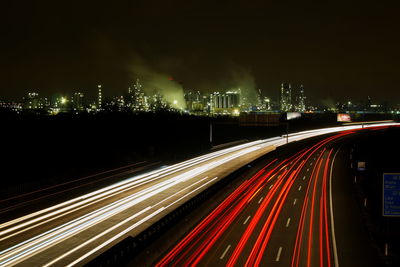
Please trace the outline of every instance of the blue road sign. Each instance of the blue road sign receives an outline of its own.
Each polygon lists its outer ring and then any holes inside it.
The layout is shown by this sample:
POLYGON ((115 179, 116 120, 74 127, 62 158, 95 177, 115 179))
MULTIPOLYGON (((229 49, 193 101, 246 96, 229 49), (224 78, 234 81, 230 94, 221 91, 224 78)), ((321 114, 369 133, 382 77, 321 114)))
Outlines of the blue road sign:
POLYGON ((383 216, 400 216, 400 173, 384 173, 383 176, 383 216))

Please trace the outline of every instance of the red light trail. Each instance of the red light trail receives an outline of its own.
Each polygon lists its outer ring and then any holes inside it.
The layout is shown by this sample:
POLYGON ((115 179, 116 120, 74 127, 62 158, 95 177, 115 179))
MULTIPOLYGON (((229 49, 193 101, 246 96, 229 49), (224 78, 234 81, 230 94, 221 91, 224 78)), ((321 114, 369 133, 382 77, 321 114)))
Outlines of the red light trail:
POLYGON ((317 158, 313 167, 305 192, 295 239, 292 249, 292 266, 299 266, 305 263, 309 266, 319 265, 324 266, 332 266, 331 251, 327 195, 328 185, 328 170, 330 166, 333 149, 327 149, 328 145, 342 137, 355 133, 355 131, 345 131, 330 137, 326 138, 312 146, 297 153, 289 158, 281 160, 277 159, 270 162, 261 170, 248 180, 243 183, 194 229, 161 260, 156 266, 190 266, 203 265, 207 257, 220 246, 219 242, 224 239, 238 221, 241 214, 255 202, 255 196, 263 194, 268 190, 263 198, 259 200, 259 205, 253 215, 236 244, 230 245, 220 258, 224 258, 228 249, 233 248, 232 252, 227 254, 226 266, 244 265, 249 266, 261 266, 270 241, 283 207, 289 203, 288 196, 297 190, 294 186, 300 174, 308 171, 307 165, 312 158, 317 158))

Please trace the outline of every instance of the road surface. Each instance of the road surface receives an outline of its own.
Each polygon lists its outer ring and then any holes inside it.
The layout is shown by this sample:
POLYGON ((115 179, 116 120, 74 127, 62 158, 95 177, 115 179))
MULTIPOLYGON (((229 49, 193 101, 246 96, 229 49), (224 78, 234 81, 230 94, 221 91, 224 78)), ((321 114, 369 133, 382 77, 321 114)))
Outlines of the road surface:
MULTIPOLYGON (((130 178, 115 184, 4 223, 0 225, 0 265, 9 266, 13 265, 54 266, 82 265, 128 236, 135 236, 200 192, 241 167, 286 143, 286 137, 277 137, 269 139, 252 142, 204 155, 190 160, 130 178)), ((306 154, 300 154, 280 165, 279 173, 267 181, 265 173, 260 174, 262 178, 251 180, 259 185, 260 191, 246 189, 248 200, 252 206, 256 198, 260 199, 258 204, 266 210, 271 209, 269 221, 275 226, 278 214, 285 211, 284 204, 291 187, 298 185, 298 176, 310 159, 306 159, 306 154), (262 185, 269 184, 268 190, 262 185)), ((328 223, 325 214, 327 210, 327 191, 320 201, 314 189, 310 190, 299 184, 299 192, 307 191, 312 200, 305 208, 303 228, 304 236, 297 242, 311 242, 312 248, 317 240, 322 239, 324 244, 332 240, 326 240, 326 227, 320 236, 309 236, 307 231, 320 225, 320 219, 325 227, 328 223), (307 215, 316 213, 317 219, 309 221, 307 215)), ((324 134, 362 128, 356 124, 352 126, 329 128, 302 132, 290 135, 287 141, 291 142, 324 134)), ((319 151, 318 162, 313 163, 320 166, 315 177, 316 184, 327 183, 327 177, 318 178, 333 154, 328 151, 319 151)), ((305 252, 313 262, 317 254, 313 251, 299 250, 299 260, 303 261, 305 252)), ((257 241, 260 250, 252 252, 254 262, 258 260, 259 251, 263 251, 265 240, 257 241)), ((254 216, 245 224, 257 226, 256 221, 266 219, 261 215, 254 216)), ((228 255, 233 251, 234 247, 228 249, 224 247, 220 258, 226 249, 224 259, 232 259, 228 255)), ((329 262, 335 254, 327 249, 323 257, 329 262)), ((230 206, 233 210, 242 209, 248 206, 242 204, 230 206)), ((239 256, 232 261, 242 261, 239 256)), ((282 247, 281 254, 285 255, 286 251, 282 247)), ((264 234, 269 235, 269 227, 264 234)), ((318 152, 313 152, 316 158, 318 152)))
POLYGON ((287 158, 277 159, 267 162, 265 167, 242 184, 174 247, 162 257, 156 266, 218 266, 331 266, 374 266, 359 212, 351 193, 351 182, 343 175, 343 169, 349 168, 347 152, 341 151, 340 141, 355 134, 357 130, 349 130, 326 138, 311 146, 306 148, 287 158))

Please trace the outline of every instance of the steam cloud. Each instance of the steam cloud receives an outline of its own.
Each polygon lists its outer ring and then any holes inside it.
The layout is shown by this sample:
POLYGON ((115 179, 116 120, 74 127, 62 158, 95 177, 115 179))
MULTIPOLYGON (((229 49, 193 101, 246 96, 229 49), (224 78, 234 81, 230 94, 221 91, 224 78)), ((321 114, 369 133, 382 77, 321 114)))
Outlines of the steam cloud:
POLYGON ((151 67, 142 61, 143 60, 136 59, 134 64, 131 65, 131 70, 135 77, 138 77, 141 81, 143 85, 143 91, 148 95, 152 95, 156 93, 160 93, 168 103, 174 107, 182 109, 186 107, 183 89, 181 85, 177 82, 171 79, 169 75, 157 70, 153 67, 151 67))
POLYGON ((257 99, 257 94, 255 78, 249 70, 232 62, 226 62, 219 66, 220 71, 217 73, 207 73, 207 69, 200 80, 196 74, 190 73, 190 65, 194 63, 184 64, 179 61, 170 60, 164 61, 159 61, 158 64, 151 64, 145 61, 140 56, 134 56, 134 63, 129 66, 130 71, 134 76, 139 78, 143 85, 143 89, 147 95, 152 95, 159 92, 165 99, 165 100, 171 104, 177 101, 177 105, 171 105, 178 108, 185 108, 184 90, 181 84, 171 79, 168 72, 185 74, 182 78, 190 77, 186 84, 190 89, 199 90, 204 93, 218 91, 222 92, 241 89, 241 99, 246 98, 247 102, 256 103, 257 99), (159 64, 160 62, 165 64, 159 64))
POLYGON ((329 108, 334 108, 336 107, 335 102, 332 98, 326 98, 321 100, 321 104, 329 108))
POLYGON ((220 69, 217 73, 208 73, 207 77, 200 81, 198 81, 198 88, 202 91, 211 93, 215 91, 220 91, 220 92, 236 90, 240 88, 241 94, 241 99, 246 98, 247 102, 256 103, 258 94, 256 88, 256 82, 254 77, 251 72, 247 69, 234 63, 229 61, 217 67, 220 69))
POLYGON ((254 77, 249 71, 239 66, 236 66, 231 70, 232 84, 233 89, 238 88, 242 89, 241 90, 241 96, 242 98, 246 98, 248 102, 252 103, 256 103, 257 97, 256 85, 254 77))

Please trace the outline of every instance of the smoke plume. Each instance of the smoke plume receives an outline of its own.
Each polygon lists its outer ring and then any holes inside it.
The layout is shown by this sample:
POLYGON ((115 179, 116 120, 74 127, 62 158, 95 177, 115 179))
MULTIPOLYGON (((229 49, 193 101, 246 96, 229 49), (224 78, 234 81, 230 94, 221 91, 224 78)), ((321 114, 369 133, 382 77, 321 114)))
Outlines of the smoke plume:
POLYGON ((135 63, 130 66, 130 69, 134 77, 138 77, 143 85, 143 91, 148 95, 152 95, 156 93, 161 94, 168 103, 173 107, 181 109, 185 108, 186 106, 183 89, 181 85, 177 82, 169 75, 145 63, 143 60, 136 58, 135 63))
POLYGON ((238 89, 239 87, 241 91, 241 95, 242 99, 246 98, 248 102, 252 103, 256 103, 257 99, 257 96, 256 85, 254 77, 249 70, 239 66, 234 66, 236 67, 232 68, 230 73, 231 77, 231 85, 234 89, 238 89))

